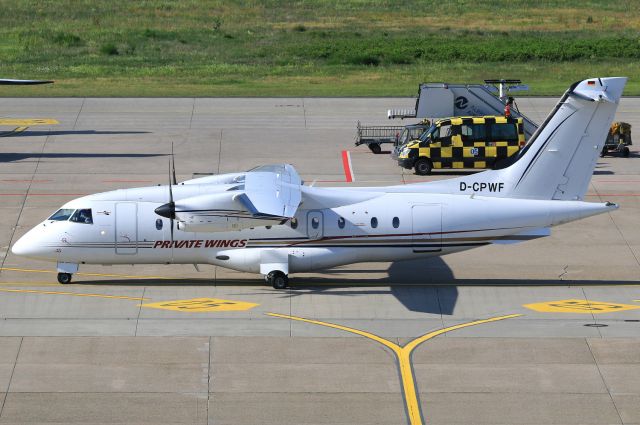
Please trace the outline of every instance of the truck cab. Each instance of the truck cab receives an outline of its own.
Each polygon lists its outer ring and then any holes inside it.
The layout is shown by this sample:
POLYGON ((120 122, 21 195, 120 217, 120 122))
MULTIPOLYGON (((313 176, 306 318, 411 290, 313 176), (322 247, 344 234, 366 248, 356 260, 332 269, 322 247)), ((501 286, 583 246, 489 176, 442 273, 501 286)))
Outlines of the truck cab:
POLYGON ((407 143, 399 150, 398 159, 398 164, 407 169, 414 168, 417 175, 426 175, 431 173, 432 169, 452 168, 456 169, 469 168, 479 169, 492 168, 499 162, 517 153, 525 144, 525 136, 522 118, 509 118, 502 116, 478 116, 474 117, 456 117, 437 120, 428 130, 423 132, 418 138, 407 143))

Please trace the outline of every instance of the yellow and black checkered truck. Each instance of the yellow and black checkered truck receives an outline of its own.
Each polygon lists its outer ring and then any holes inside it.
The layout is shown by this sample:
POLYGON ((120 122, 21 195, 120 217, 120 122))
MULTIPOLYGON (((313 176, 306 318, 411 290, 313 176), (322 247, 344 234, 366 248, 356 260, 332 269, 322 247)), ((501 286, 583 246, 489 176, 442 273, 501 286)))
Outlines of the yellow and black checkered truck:
POLYGON ((522 118, 509 118, 502 116, 483 116, 479 117, 458 117, 436 120, 429 130, 424 132, 419 139, 408 142, 400 151, 398 158, 399 165, 408 169, 414 168, 416 173, 420 175, 428 175, 433 169, 450 168, 473 168, 478 169, 493 168, 501 161, 517 153, 525 145, 525 136, 522 118))

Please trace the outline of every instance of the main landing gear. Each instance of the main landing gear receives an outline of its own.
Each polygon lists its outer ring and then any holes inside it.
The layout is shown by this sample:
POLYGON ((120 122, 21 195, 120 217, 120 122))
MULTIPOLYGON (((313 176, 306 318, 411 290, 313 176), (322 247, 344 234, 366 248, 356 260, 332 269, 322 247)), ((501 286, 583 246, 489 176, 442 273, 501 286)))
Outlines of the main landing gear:
POLYGON ((267 282, 275 289, 280 289, 278 290, 284 289, 288 287, 288 276, 284 273, 280 271, 271 271, 266 277, 267 282))
POLYGON ((72 274, 70 273, 58 273, 57 278, 57 279, 60 284, 68 284, 71 282, 72 278, 72 274))

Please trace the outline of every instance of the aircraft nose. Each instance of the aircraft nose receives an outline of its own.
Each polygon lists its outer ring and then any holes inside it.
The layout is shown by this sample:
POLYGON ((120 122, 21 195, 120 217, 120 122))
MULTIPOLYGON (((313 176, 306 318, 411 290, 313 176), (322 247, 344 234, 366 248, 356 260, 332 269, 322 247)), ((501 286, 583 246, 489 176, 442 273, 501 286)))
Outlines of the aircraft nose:
POLYGON ((34 230, 32 229, 16 241, 11 248, 12 253, 19 256, 23 256, 36 258, 41 256, 43 254, 42 249, 39 238, 37 233, 34 234, 34 230))
POLYGON ((19 256, 24 256, 29 255, 29 245, 25 239, 27 239, 23 236, 14 243, 11 249, 12 253, 19 256))

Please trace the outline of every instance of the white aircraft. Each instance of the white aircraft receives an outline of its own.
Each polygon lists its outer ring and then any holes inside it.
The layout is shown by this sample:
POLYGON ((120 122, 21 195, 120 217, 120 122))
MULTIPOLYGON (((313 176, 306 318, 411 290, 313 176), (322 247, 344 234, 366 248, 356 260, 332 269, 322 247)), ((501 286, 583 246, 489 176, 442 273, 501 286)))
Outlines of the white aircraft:
POLYGON ((72 200, 17 241, 12 248, 14 254, 57 263, 58 282, 69 283, 80 264, 211 264, 236 270, 263 274, 275 289, 287 287, 289 273, 305 272, 358 262, 407 260, 456 252, 493 243, 512 243, 549 235, 549 227, 617 209, 614 203, 588 203, 583 200, 597 160, 626 83, 626 78, 593 78, 576 83, 569 88, 514 163, 509 167, 441 181, 398 186, 355 188, 323 188, 304 186, 292 165, 268 165, 245 172, 204 177, 175 184, 175 174, 171 185, 118 190, 91 195, 72 200))

